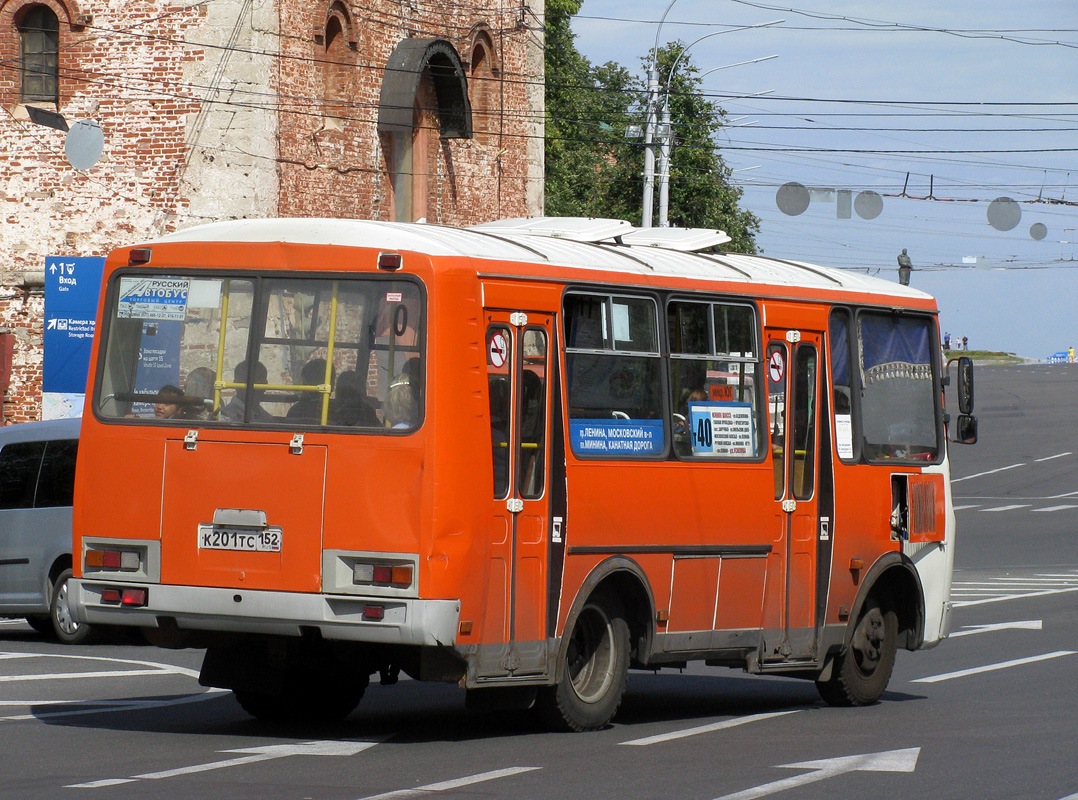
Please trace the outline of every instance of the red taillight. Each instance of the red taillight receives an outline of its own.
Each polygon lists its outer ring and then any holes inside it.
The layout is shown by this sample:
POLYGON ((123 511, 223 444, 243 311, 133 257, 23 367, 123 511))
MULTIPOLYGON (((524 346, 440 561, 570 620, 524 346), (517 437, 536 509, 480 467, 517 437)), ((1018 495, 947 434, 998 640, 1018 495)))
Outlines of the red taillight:
POLYGON ((379 253, 377 265, 379 269, 383 270, 392 271, 399 270, 402 266, 402 255, 398 253, 382 252, 379 253))
POLYGON ((136 607, 145 606, 147 601, 147 590, 144 588, 126 588, 122 590, 122 604, 126 606, 132 606, 136 607))
POLYGON ((132 571, 138 571, 141 566, 141 557, 139 551, 129 550, 99 550, 89 549, 85 552, 84 561, 85 567, 102 569, 132 571))
POLYGON ((360 584, 387 585, 402 588, 409 587, 413 584, 414 568, 412 564, 393 564, 362 562, 358 562, 353 565, 353 583, 360 584))
POLYGON ((384 607, 380 605, 365 605, 363 609, 363 618, 369 620, 379 621, 384 619, 385 611, 384 607))
POLYGON ((122 599, 121 591, 117 589, 103 589, 101 595, 101 602, 111 604, 120 604, 122 599))
POLYGON ((129 253, 129 265, 143 265, 149 263, 151 259, 151 248, 134 248, 129 253))

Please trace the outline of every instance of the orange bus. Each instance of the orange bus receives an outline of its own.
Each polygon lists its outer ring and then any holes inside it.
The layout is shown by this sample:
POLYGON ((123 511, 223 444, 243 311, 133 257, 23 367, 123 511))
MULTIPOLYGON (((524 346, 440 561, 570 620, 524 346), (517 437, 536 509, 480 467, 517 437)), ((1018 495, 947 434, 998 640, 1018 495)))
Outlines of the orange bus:
MULTIPOLYGON (((138 626, 161 647, 206 647, 201 683, 230 689, 249 714, 271 718, 340 718, 355 709, 372 676, 458 682, 472 707, 533 707, 554 727, 583 731, 606 725, 619 707, 630 668, 680 667, 690 662, 813 679, 826 701, 847 706, 873 703, 885 692, 897 650, 930 647, 947 635, 954 541, 937 306, 930 296, 895 283, 793 261, 717 252, 721 231, 638 230, 613 220, 512 220, 467 229, 371 221, 274 219, 214 223, 113 252, 107 263, 75 488, 73 614, 84 623, 138 626)), ((951 427, 965 440, 976 439, 969 360, 958 370, 963 413, 951 427)))

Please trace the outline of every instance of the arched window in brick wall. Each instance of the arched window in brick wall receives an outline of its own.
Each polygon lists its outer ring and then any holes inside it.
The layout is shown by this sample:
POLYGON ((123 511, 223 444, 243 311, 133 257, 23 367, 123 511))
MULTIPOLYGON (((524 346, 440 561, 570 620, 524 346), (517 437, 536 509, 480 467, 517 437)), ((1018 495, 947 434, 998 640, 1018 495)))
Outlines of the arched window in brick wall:
POLYGON ((434 39, 405 39, 395 48, 388 61, 381 91, 378 122, 393 194, 393 220, 439 222, 437 209, 439 171, 445 151, 441 140, 472 137, 472 119, 465 72, 458 54, 448 41, 434 39))
POLYGON ((500 72, 496 49, 488 31, 480 28, 475 34, 470 52, 469 87, 469 97, 472 109, 473 127, 477 140, 485 144, 492 144, 501 129, 500 72))
POLYGON ((355 53, 357 49, 357 41, 350 16, 345 6, 339 2, 334 2, 329 8, 324 31, 324 53, 322 54, 323 94, 326 116, 344 119, 354 118, 356 115, 351 107, 352 89, 355 67, 355 53))
POLYGON ((43 5, 31 5, 21 9, 16 22, 20 43, 20 103, 58 103, 59 95, 59 20, 51 9, 43 5))

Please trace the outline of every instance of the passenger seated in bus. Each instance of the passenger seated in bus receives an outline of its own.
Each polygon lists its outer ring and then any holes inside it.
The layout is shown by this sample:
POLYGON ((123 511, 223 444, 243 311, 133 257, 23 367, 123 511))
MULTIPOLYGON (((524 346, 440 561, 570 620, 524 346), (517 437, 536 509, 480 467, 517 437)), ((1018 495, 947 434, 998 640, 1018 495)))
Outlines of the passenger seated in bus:
POLYGON ((418 419, 418 401, 409 376, 401 372, 390 386, 383 408, 383 415, 386 426, 395 429, 404 429, 414 427, 418 419))
POLYGON ((179 415, 181 408, 180 404, 184 396, 183 391, 176 386, 172 385, 164 385, 158 392, 154 402, 154 417, 158 419, 168 419, 176 417, 179 415))
POLYGON ((184 382, 184 393, 189 401, 180 407, 179 417, 185 419, 207 419, 212 408, 216 375, 214 370, 208 367, 198 367, 189 372, 184 382))
POLYGON ((689 403, 708 400, 706 391, 702 388, 690 389, 686 387, 682 391, 679 405, 680 413, 673 413, 673 433, 675 450, 678 455, 688 455, 692 452, 691 439, 691 428, 689 403))
MULTIPOLYGON (((287 411, 285 418, 302 421, 320 423, 322 418, 323 402, 324 395, 320 392, 312 390, 301 391, 299 398, 287 411)), ((317 386, 325 383, 327 362, 322 357, 309 360, 302 366, 300 378, 300 386, 317 386)), ((334 371, 331 367, 330 384, 334 383, 334 371)))
MULTIPOLYGON (((222 419, 232 422, 243 422, 246 410, 246 388, 237 388, 233 397, 221 409, 220 415, 222 419)), ((264 390, 254 389, 252 395, 251 422, 272 422, 275 418, 260 405, 264 390)), ((266 384, 268 375, 267 369, 261 361, 256 361, 251 371, 251 376, 253 384, 266 384)), ((246 383, 248 379, 248 363, 245 359, 237 364, 234 373, 234 383, 246 383)))
POLYGON ((341 373, 335 385, 335 396, 330 405, 330 423, 336 425, 379 427, 379 420, 365 391, 363 383, 356 371, 348 370, 341 373))

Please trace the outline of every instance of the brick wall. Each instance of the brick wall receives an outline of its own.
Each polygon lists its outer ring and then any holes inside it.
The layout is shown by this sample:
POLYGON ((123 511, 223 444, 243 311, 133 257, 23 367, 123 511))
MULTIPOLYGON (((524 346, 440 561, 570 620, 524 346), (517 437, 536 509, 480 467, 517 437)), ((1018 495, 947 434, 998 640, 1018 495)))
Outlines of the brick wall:
POLYGON ((377 133, 378 104, 386 59, 405 37, 444 39, 452 44, 469 72, 477 39, 492 51, 470 85, 478 137, 441 140, 435 131, 413 163, 424 172, 427 196, 423 214, 430 222, 465 224, 542 212, 542 1, 492 0, 467 5, 448 0, 364 0, 360 2, 219 0, 202 5, 153 0, 96 5, 80 0, 0 0, 0 329, 16 333, 12 383, 4 399, 6 417, 21 421, 40 417, 43 298, 25 273, 41 273, 47 255, 104 256, 114 247, 210 220, 261 216, 322 216, 392 219, 398 214, 385 150, 389 137, 377 133), (30 2, 49 6, 60 20, 59 110, 69 122, 94 119, 105 133, 104 154, 94 168, 78 172, 65 161, 63 131, 31 123, 19 99, 17 19, 30 2))

